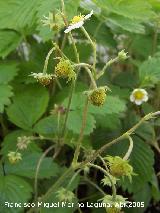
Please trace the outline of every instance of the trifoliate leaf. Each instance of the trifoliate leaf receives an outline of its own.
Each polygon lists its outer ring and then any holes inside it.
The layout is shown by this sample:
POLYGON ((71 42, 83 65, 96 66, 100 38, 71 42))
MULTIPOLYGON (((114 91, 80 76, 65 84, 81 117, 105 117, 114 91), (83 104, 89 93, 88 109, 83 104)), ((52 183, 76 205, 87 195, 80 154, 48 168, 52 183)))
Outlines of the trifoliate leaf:
POLYGON ((32 188, 31 187, 26 181, 19 177, 12 175, 7 175, 5 176, 0 176, 0 203, 1 203, 0 207, 0 211, 6 213, 17 213, 22 212, 23 208, 23 204, 26 202, 28 202, 31 197, 32 188), (13 208, 5 206, 5 202, 16 204, 14 203, 21 203, 22 207, 20 208, 13 208))
POLYGON ((47 90, 44 87, 40 86, 31 86, 30 84, 30 87, 25 86, 23 89, 25 90, 21 93, 16 94, 16 95, 13 99, 13 104, 8 108, 7 113, 10 121, 11 121, 18 126, 24 129, 31 130, 33 125, 42 115, 45 111, 47 107, 49 98, 47 90))
POLYGON ((2 85, 1 83, 0 88, 0 113, 3 113, 4 109, 4 107, 10 104, 10 97, 11 97, 13 96, 12 87, 8 85, 2 85))

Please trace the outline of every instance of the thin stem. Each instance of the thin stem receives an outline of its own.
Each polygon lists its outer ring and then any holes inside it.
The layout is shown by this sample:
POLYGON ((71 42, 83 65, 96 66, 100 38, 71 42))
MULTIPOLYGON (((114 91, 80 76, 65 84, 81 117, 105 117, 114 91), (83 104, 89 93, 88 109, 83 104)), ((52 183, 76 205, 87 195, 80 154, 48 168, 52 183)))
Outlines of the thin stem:
POLYGON ((75 42, 71 32, 70 31, 69 35, 72 42, 73 47, 76 58, 76 62, 79 63, 80 63, 79 59, 79 55, 75 42))
POLYGON ((93 49, 93 58, 94 56, 93 65, 93 70, 94 76, 96 79, 96 64, 97 56, 96 47, 96 43, 92 41, 91 37, 90 36, 83 26, 81 28, 84 34, 87 38, 91 44, 91 45, 93 49))
POLYGON ((106 194, 99 186, 92 181, 87 178, 84 178, 84 180, 90 184, 100 192, 103 193, 101 194, 105 196, 106 194))
POLYGON ((43 70, 44 75, 47 71, 48 63, 50 57, 52 53, 55 49, 55 47, 53 47, 48 53, 46 58, 45 61, 44 67, 43 70))
POLYGON ((98 157, 99 157, 103 164, 107 172, 109 172, 109 170, 106 164, 106 163, 103 158, 99 155, 98 157))
POLYGON ((96 81, 95 81, 93 76, 89 68, 87 67, 85 67, 85 69, 87 72, 90 78, 94 89, 96 89, 97 88, 96 81))
MULTIPOLYGON (((69 177, 69 176, 73 171, 74 173, 74 170, 71 166, 70 168, 66 170, 63 174, 50 188, 47 192, 42 198, 43 201, 47 200, 47 199, 52 193, 56 191, 58 187, 62 184, 67 177, 69 177)), ((75 168, 76 169, 79 167, 75 168)))
POLYGON ((81 63, 77 64, 74 64, 74 67, 87 67, 91 68, 93 67, 89 64, 85 63, 81 63))
POLYGON ((112 59, 106 63, 102 70, 103 71, 100 71, 97 75, 97 79, 99 79, 102 75, 103 77, 103 73, 104 74, 106 69, 111 65, 116 62, 118 62, 119 58, 118 55, 116 58, 112 59))
POLYGON ((84 63, 78 63, 80 64, 75 64, 74 67, 84 67, 88 74, 90 78, 94 88, 97 88, 96 82, 94 78, 90 69, 88 68, 92 68, 92 66, 88 64, 84 63))
POLYGON ((84 135, 84 131, 86 126, 87 116, 89 102, 88 98, 87 98, 84 108, 82 122, 82 124, 79 137, 78 140, 76 149, 74 154, 73 163, 72 161, 73 168, 77 163, 80 151, 81 143, 84 135))
POLYGON ((67 107, 66 112, 66 114, 63 126, 62 133, 62 137, 65 135, 66 127, 69 114, 71 104, 74 90, 75 88, 75 80, 72 80, 71 89, 70 93, 67 107))
POLYGON ((123 158, 123 160, 128 160, 130 156, 133 149, 133 142, 132 138, 128 135, 129 142, 130 142, 128 151, 127 152, 123 158))
POLYGON ((65 14, 65 7, 64 0, 61 0, 62 13, 65 14))
MULTIPOLYGON (((77 81, 73 80, 72 81, 71 89, 68 102, 68 106, 67 107, 65 119, 62 132, 62 138, 65 135, 66 127, 67 122, 69 114, 71 104, 73 95, 75 88, 76 82, 77 81)), ((69 36, 71 39, 74 51, 76 58, 76 62, 79 63, 79 56, 77 48, 73 37, 71 32, 70 31, 69 36)), ((65 7, 64 0, 61 0, 62 10, 62 15, 65 25, 68 26, 68 22, 65 15, 65 7)), ((61 53, 61 50, 60 51, 61 53)))
POLYGON ((38 186, 37 188, 38 180, 38 176, 41 164, 44 158, 55 146, 56 145, 53 145, 47 149, 42 155, 39 160, 37 164, 35 175, 34 188, 35 194, 34 199, 36 203, 38 199, 37 200, 38 196, 38 186))
POLYGON ((69 188, 74 180, 82 170, 83 169, 79 169, 72 177, 70 181, 67 186, 67 188, 69 188))
POLYGON ((68 59, 68 58, 62 51, 56 43, 53 43, 53 44, 58 52, 61 56, 62 57, 66 59, 68 59))
POLYGON ((112 192, 113 200, 117 199, 116 198, 116 188, 111 178, 110 177, 109 173, 101 167, 97 165, 90 163, 88 165, 97 169, 103 172, 105 176, 106 175, 108 177, 111 183, 112 187, 112 192))

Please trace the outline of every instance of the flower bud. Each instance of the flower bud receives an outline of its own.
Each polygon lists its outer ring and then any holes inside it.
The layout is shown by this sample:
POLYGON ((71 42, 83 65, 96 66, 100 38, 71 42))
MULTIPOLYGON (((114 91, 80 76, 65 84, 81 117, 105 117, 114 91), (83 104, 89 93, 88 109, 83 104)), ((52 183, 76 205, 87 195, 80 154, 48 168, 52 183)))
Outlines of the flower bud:
POLYGON ((126 54, 124 50, 123 50, 119 52, 118 55, 119 60, 126 60, 128 58, 127 53, 126 54))
POLYGON ((57 192, 57 196, 56 196, 62 203, 62 201, 66 202, 69 201, 67 202, 72 202, 75 197, 74 193, 64 188, 62 188, 57 192))
POLYGON ((29 144, 30 142, 31 144, 31 140, 30 137, 24 136, 20 137, 18 137, 17 140, 17 148, 20 150, 28 149, 27 148, 29 144))
POLYGON ((42 21, 43 25, 46 26, 48 25, 50 28, 50 30, 60 31, 64 26, 63 18, 62 17, 60 13, 59 12, 55 14, 50 12, 49 13, 48 17, 44 16, 44 19, 42 21))
POLYGON ((15 152, 9 152, 7 156, 8 156, 8 160, 9 160, 11 164, 14 164, 20 161, 21 159, 22 161, 21 153, 15 152))

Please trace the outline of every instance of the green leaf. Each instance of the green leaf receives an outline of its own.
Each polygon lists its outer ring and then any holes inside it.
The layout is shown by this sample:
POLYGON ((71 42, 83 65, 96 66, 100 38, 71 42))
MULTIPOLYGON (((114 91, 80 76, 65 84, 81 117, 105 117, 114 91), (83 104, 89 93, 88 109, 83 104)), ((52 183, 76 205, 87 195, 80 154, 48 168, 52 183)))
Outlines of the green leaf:
POLYGON ((138 207, 134 208, 134 212, 137 213, 143 213, 145 211, 149 204, 151 200, 151 188, 149 184, 147 183, 140 189, 142 190, 140 190, 133 195, 133 198, 135 202, 144 202, 144 208, 140 208, 138 207))
POLYGON ((7 30, 0 30, 0 57, 4 58, 5 57, 14 50, 15 50, 22 40, 22 36, 15 31, 7 30))
MULTIPOLYGON (((12 131, 12 132, 6 135, 2 143, 2 147, 0 153, 0 154, 4 156, 2 157, 7 157, 8 152, 11 151, 16 151, 17 147, 17 139, 18 137, 27 136, 31 136, 31 133, 26 131, 20 130, 15 130, 17 131, 12 131)), ((41 150, 38 146, 33 140, 28 146, 27 150, 25 151, 23 151, 23 153, 27 152, 30 153, 41 152, 41 150)))
POLYGON ((39 4, 39 0, 7 0, 5 1, 0 1, 0 27, 1 29, 5 28, 19 30, 21 31, 23 28, 23 30, 28 27, 31 28, 35 23, 36 19, 36 13, 37 7, 39 4))
POLYGON ((114 130, 121 129, 121 123, 119 117, 119 115, 117 114, 112 114, 110 115, 108 114, 104 116, 102 115, 100 115, 96 116, 96 122, 97 126, 100 126, 102 128, 106 128, 110 130, 114 130))
POLYGON ((137 78, 133 73, 129 72, 122 72, 118 74, 117 74, 114 79, 114 84, 115 84, 121 87, 122 88, 131 88, 131 89, 135 87, 136 87, 138 79, 137 81, 137 78))
POLYGON ((18 71, 17 64, 15 63, 3 63, 1 64, 0 65, 0 84, 5 84, 9 82, 14 79, 14 78, 16 75, 18 71))
POLYGON ((127 31, 130 32, 136 33, 143 34, 145 33, 145 29, 144 27, 139 21, 130 19, 119 15, 114 14, 110 16, 109 17, 107 20, 107 25, 113 29, 115 29, 115 27, 121 27, 120 31, 121 33, 122 29, 127 31))
POLYGON ((151 88, 155 84, 160 81, 160 58, 156 58, 152 57, 154 58, 150 58, 142 63, 139 68, 139 75, 142 87, 143 86, 151 86, 151 88))
POLYGON ((48 92, 47 91, 44 87, 40 86, 30 85, 29 87, 25 86, 22 93, 18 93, 13 99, 13 104, 7 109, 7 113, 10 121, 12 122, 23 129, 32 130, 32 127, 38 119, 42 116, 46 109, 48 104, 49 98, 48 92))
POLYGON ((151 184, 152 196, 155 201, 160 201, 160 190, 158 180, 157 174, 156 176, 155 172, 152 176, 151 184))
POLYGON ((109 94, 106 98, 106 100, 103 106, 102 107, 98 107, 91 105, 90 104, 89 111, 90 113, 102 115, 107 114, 118 114, 124 112, 126 109, 125 101, 122 100, 115 96, 109 96, 109 94))
POLYGON ((145 0, 140 0, 142 1, 136 0, 106 0, 94 0, 95 3, 103 9, 104 9, 108 12, 116 13, 116 14, 132 19, 137 19, 143 21, 149 20, 149 19, 153 17, 154 13, 150 4, 145 0))
POLYGON ((0 207, 0 211, 6 213, 15 213, 22 212, 23 207, 23 203, 27 202, 31 197, 32 188, 31 187, 26 181, 19 177, 12 175, 9 175, 5 176, 0 176, 0 203, 1 203, 0 207), (8 208, 4 205, 5 203, 6 202, 13 203, 13 204, 17 203, 21 203, 22 204, 22 208, 8 208))
POLYGON ((10 97, 11 97, 13 96, 12 87, 11 87, 8 85, 0 85, 0 113, 3 113, 4 109, 4 107, 10 104, 10 97))
MULTIPOLYGON (((6 163, 5 166, 5 170, 6 174, 12 174, 24 177, 31 178, 31 179, 35 178, 35 174, 37 166, 37 165, 42 154, 38 153, 30 153, 32 154, 27 153, 24 157, 22 154, 22 161, 21 161, 14 165, 9 163, 6 163)), ((52 177, 57 176, 59 172, 59 168, 57 164, 53 162, 52 158, 46 157, 45 157, 42 162, 39 169, 38 178, 44 179, 42 178, 48 178, 52 177)))
POLYGON ((57 126, 58 124, 57 117, 52 115, 50 116, 49 116, 40 120, 34 127, 34 131, 39 134, 42 135, 46 136, 50 136, 51 137, 55 135, 57 131, 57 126))
MULTIPOLYGON (((75 110, 77 111, 73 111, 69 112, 69 114, 67 122, 67 128, 72 131, 74 132, 72 133, 79 134, 80 132, 80 131, 82 124, 82 117, 83 111, 81 110, 75 110)), ((87 117, 86 126, 84 130, 84 135, 88 135, 93 132, 94 128, 95 128, 95 124, 96 122, 94 118, 91 114, 88 114, 87 117)))

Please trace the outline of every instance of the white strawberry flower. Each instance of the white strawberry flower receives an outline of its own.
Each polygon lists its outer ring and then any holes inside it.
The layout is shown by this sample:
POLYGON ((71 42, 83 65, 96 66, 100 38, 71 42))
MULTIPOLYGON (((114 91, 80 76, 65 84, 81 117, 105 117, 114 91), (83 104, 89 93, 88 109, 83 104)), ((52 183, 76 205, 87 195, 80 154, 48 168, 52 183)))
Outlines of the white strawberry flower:
POLYGON ((86 20, 90 18, 93 14, 93 9, 90 13, 85 16, 86 15, 81 15, 81 14, 78 16, 74 16, 72 20, 71 19, 71 23, 64 32, 67 33, 68 33, 74 29, 76 29, 82 27, 85 21, 86 20))
POLYGON ((148 100, 148 94, 146 90, 144 89, 134 89, 131 94, 130 97, 130 101, 135 103, 137 105, 141 105, 143 102, 147 102, 148 100))

